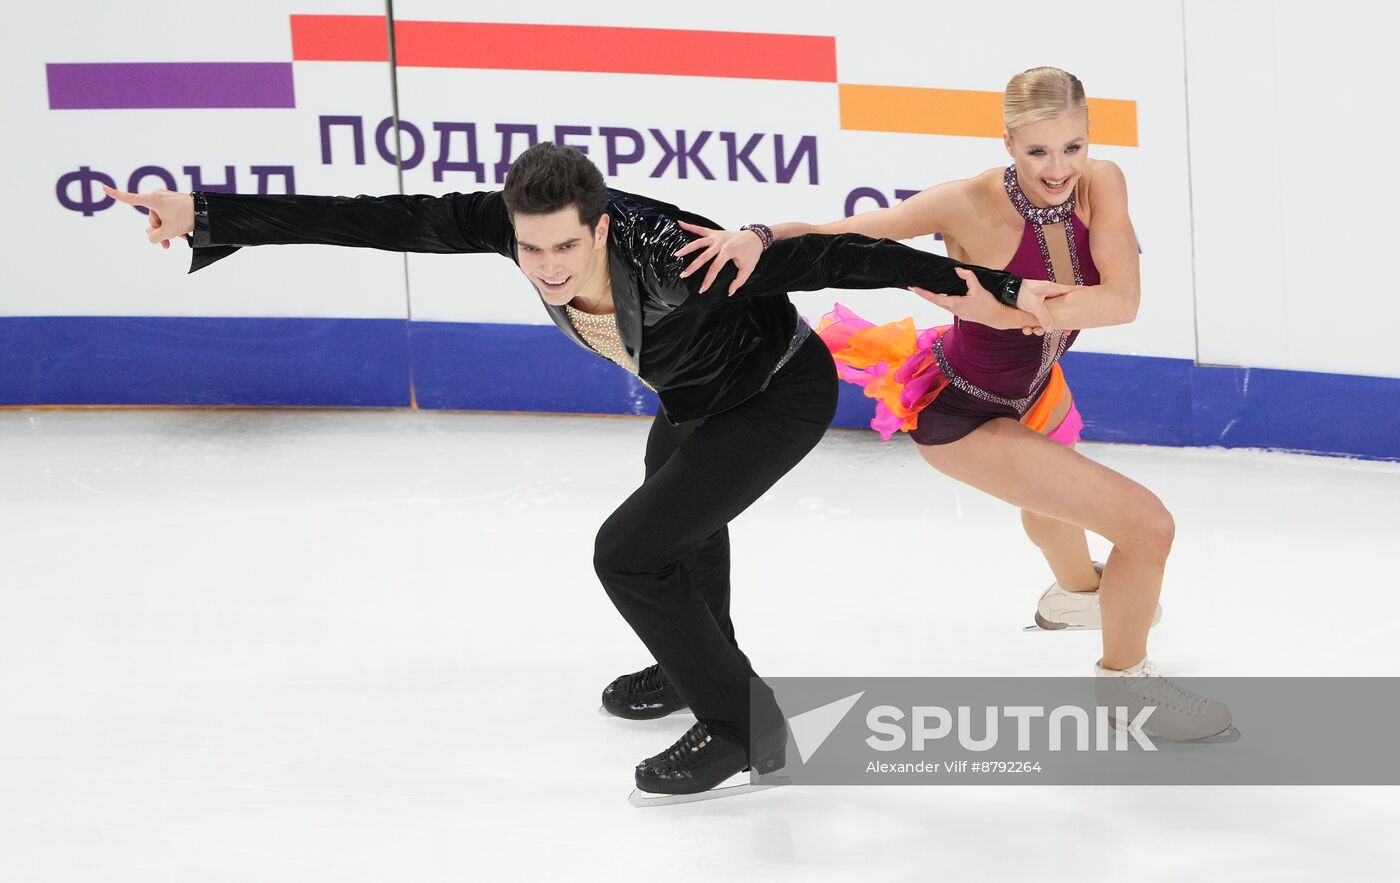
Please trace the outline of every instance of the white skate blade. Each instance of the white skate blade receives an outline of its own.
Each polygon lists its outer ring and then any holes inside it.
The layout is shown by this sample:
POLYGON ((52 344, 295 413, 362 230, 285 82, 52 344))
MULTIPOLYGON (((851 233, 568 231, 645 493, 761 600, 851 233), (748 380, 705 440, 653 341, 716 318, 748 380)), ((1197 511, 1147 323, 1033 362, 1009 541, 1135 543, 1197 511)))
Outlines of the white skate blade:
MULTIPOLYGON (((652 718, 634 719, 641 722, 653 720, 660 720, 672 716, 691 713, 689 708, 684 708, 669 713, 659 718, 652 718)), ((600 705, 598 712, 600 716, 620 720, 633 720, 611 714, 604 706, 600 705)))
POLYGON ((690 794, 656 794, 638 789, 634 789, 629 796, 629 804, 638 808, 677 805, 727 798, 780 787, 775 784, 757 784, 745 783, 723 787, 717 787, 706 791, 690 794))
MULTIPOLYGON (((1196 739, 1171 739, 1148 733, 1148 737, 1155 743, 1170 745, 1183 745, 1233 743, 1240 740, 1242 736, 1241 731, 1232 724, 1217 734, 1196 739)), ((1115 732, 1122 728, 1115 718, 1109 717, 1109 725, 1115 732)))
MULTIPOLYGON (((1057 631, 1102 630, 1101 622, 1096 622, 1092 624, 1083 624, 1056 622, 1047 619, 1037 610, 1034 616, 1034 624, 1023 627, 1023 631, 1027 632, 1038 631, 1057 631)), ((1155 616, 1150 628, 1154 628, 1161 620, 1160 610, 1155 616)))
POLYGON ((1192 740, 1160 740, 1182 745, 1228 743, 1239 741, 1242 735, 1239 729, 1232 724, 1221 732, 1210 736, 1192 740))
POLYGON ((1034 615, 1034 624, 1023 628, 1023 631, 1055 631, 1078 630, 1101 630, 1101 624, 1097 623, 1089 625, 1059 622, 1055 622, 1047 619, 1037 610, 1034 615))

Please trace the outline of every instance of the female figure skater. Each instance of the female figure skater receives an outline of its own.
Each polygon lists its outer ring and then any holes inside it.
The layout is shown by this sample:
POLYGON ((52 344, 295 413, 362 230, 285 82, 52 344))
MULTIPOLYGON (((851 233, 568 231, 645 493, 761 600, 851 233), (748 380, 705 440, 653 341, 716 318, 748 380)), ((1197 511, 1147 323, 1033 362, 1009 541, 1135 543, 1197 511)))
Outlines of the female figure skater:
MULTIPOLYGON (((899 429, 910 433, 924 459, 939 471, 1020 507, 1025 531, 1042 551, 1056 578, 1037 604, 1036 621, 1044 628, 1103 628, 1103 655, 1093 668, 1098 676, 1128 678, 1099 692, 1127 689, 1160 697, 1157 734, 1186 739, 1210 738, 1232 730, 1229 710, 1215 701, 1191 695, 1159 676, 1147 653, 1148 631, 1161 615, 1157 602, 1174 532, 1173 517, 1147 488, 1073 450, 1083 425, 1057 362, 1083 329, 1133 322, 1139 303, 1139 263, 1123 172, 1113 163, 1088 158, 1089 122, 1084 89, 1076 76, 1045 66, 1013 76, 1004 95, 1004 144, 1014 164, 927 189, 896 206, 819 226, 791 222, 771 229, 776 240, 811 233, 856 233, 897 240, 940 231, 951 257, 1033 278, 1074 284, 1067 294, 1045 300, 1042 327, 1023 329, 996 300, 969 280, 968 296, 948 297, 915 287, 917 293, 955 315, 953 324, 916 333, 911 319, 876 327, 839 305, 816 329, 836 358, 840 374, 878 402, 874 426, 886 438, 899 429), (1091 563, 1084 531, 1092 530, 1114 543, 1105 565, 1091 563)), ((742 284, 766 245, 759 234, 687 228, 701 236, 678 253, 693 256, 687 275, 711 261, 702 292, 729 261, 739 269, 730 290, 742 284)))

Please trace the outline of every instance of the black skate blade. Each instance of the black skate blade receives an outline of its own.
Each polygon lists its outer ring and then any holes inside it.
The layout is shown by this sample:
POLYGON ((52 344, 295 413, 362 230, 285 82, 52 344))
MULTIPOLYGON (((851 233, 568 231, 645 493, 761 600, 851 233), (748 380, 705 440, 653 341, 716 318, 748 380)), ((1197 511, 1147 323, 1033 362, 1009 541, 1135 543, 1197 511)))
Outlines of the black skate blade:
POLYGON ((632 791, 628 798, 631 805, 639 808, 678 805, 721 799, 772 789, 780 786, 776 784, 757 784, 746 783, 729 786, 718 787, 705 791, 689 794, 657 794, 636 789, 632 791))

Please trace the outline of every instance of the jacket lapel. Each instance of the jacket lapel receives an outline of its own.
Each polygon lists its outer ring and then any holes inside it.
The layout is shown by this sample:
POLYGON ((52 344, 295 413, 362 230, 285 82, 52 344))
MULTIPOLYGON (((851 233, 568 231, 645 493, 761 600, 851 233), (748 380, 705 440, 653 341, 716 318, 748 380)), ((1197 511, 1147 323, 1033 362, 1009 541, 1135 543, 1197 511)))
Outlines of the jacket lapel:
POLYGON ((613 301, 620 340, 625 351, 631 359, 639 375, 641 371, 642 330, 643 322, 640 292, 631 268, 616 256, 610 242, 609 251, 609 266, 613 301))
POLYGON ((541 304, 547 311, 555 325, 569 338, 578 345, 593 353, 592 348, 584 341, 568 318, 567 313, 564 307, 550 305, 541 298, 541 304))

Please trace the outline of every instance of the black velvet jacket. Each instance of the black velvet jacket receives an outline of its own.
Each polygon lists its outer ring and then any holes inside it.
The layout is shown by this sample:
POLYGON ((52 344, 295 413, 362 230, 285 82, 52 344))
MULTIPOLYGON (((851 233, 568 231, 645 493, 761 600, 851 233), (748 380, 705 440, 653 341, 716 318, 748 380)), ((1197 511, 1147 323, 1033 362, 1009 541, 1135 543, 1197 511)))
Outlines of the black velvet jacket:
MULTIPOLYGON (((745 285, 730 298, 726 292, 736 270, 728 266, 706 294, 698 294, 703 272, 680 279, 686 261, 673 253, 692 238, 675 221, 718 227, 712 221, 658 201, 619 191, 609 191, 609 269, 620 337, 640 376, 657 390, 668 419, 677 423, 714 414, 736 406, 765 387, 778 361, 786 353, 798 320, 787 292, 839 288, 867 289, 916 285, 942 293, 964 294, 967 286, 952 270, 966 265, 1000 301, 1014 306, 1022 279, 1011 274, 968 265, 898 243, 851 234, 800 237, 776 242, 764 255, 745 285)), ((255 196, 196 192, 196 227, 191 239, 193 273, 245 246, 310 243, 432 253, 495 253, 518 262, 513 226, 499 191, 441 196, 328 197, 320 196, 255 196)), ((561 308, 544 304, 556 326, 579 345, 588 348, 561 308)))

